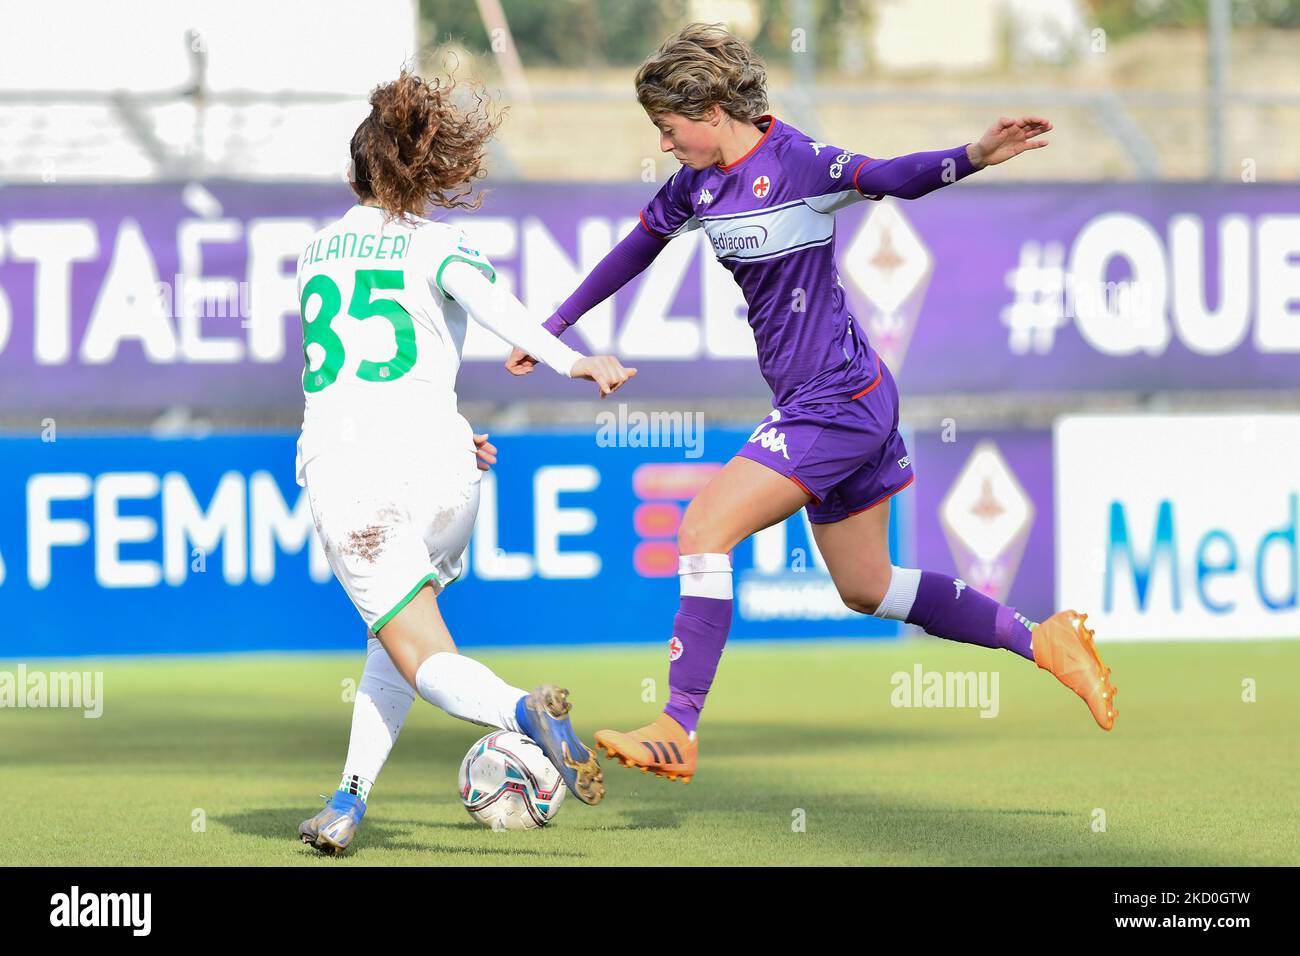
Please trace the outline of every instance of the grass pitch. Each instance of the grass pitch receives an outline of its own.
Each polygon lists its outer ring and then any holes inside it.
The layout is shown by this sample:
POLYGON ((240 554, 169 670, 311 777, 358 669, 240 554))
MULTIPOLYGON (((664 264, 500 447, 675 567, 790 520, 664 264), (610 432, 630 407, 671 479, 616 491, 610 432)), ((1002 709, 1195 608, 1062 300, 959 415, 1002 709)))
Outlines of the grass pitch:
MULTIPOLYGON (((357 843, 345 858, 325 858, 297 841, 296 827, 338 782, 351 722, 342 681, 359 676, 364 655, 284 655, 26 662, 29 670, 104 670, 104 712, 98 720, 70 710, 0 710, 0 762, 12 787, 0 831, 0 865, 272 865, 283 866, 615 864, 1028 865, 1297 865, 1296 783, 1300 778, 1300 642, 1124 644, 1101 646, 1119 689, 1120 718, 1113 733, 1099 731, 1080 700, 1045 672, 1011 654, 922 639, 877 646, 848 643, 734 644, 728 649, 702 724, 700 772, 688 787, 605 762, 608 798, 593 809, 570 797, 551 827, 523 833, 492 833, 472 823, 457 799, 456 772, 466 748, 487 730, 448 718, 417 698, 405 729, 373 793, 357 843), (989 720, 973 709, 895 708, 891 676, 920 664, 928 671, 997 671, 1000 712, 989 720), (1242 701, 1245 679, 1256 681, 1257 702, 1242 701)), ((603 725, 626 730, 653 719, 667 695, 667 655, 656 647, 471 652, 521 688, 552 679, 572 688, 575 724, 587 740, 603 725)))

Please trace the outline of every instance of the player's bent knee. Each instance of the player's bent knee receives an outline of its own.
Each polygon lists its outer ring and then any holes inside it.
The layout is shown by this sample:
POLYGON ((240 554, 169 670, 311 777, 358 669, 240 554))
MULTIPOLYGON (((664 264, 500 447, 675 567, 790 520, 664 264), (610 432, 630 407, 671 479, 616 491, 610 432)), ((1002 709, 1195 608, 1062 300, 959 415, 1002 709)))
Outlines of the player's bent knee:
POLYGON ((882 597, 872 597, 864 595, 842 595, 843 602, 849 609, 864 615, 874 615, 880 604, 882 597))
POLYGON ((866 615, 875 615, 884 600, 890 584, 891 569, 887 568, 883 572, 866 575, 864 580, 857 581, 852 588, 840 591, 841 598, 846 607, 858 613, 866 615))
POLYGON ((689 510, 677 532, 678 553, 683 555, 709 553, 717 550, 702 522, 693 520, 689 510))

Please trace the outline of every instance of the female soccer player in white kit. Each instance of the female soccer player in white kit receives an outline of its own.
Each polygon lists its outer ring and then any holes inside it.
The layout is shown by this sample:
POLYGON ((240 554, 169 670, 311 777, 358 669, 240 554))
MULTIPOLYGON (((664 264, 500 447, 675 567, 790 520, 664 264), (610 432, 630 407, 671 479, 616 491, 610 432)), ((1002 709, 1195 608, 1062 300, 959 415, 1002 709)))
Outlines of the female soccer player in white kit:
POLYGON ((416 694, 461 720, 521 732, 540 745, 578 799, 597 804, 604 792, 599 764, 568 724, 567 690, 544 684, 530 694, 506 684, 484 665, 458 653, 438 609, 437 595, 458 577, 477 511, 480 471, 494 461, 495 449, 458 413, 454 385, 469 316, 565 376, 596 381, 603 398, 636 373, 609 356, 583 357, 550 335, 511 294, 494 285, 495 270, 459 228, 422 218, 430 206, 476 208, 467 197, 471 181, 482 174, 484 146, 498 125, 483 106, 467 112, 453 104, 450 87, 403 72, 397 80, 373 91, 370 113, 351 139, 352 185, 360 202, 315 235, 298 260, 298 286, 304 335, 306 405, 295 465, 330 565, 369 629, 367 660, 355 699, 351 736, 341 784, 322 811, 299 826, 300 839, 329 854, 347 849, 363 816, 370 789, 393 745, 416 694))

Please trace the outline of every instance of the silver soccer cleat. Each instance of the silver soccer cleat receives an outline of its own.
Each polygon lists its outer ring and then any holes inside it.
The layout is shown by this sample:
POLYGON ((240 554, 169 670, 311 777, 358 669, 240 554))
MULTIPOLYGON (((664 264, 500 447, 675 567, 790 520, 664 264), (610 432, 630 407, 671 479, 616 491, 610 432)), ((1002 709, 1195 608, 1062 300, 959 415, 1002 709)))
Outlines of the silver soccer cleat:
POLYGON ((355 802, 349 802, 344 795, 336 793, 327 799, 325 808, 300 824, 298 831, 301 841, 326 854, 339 855, 347 849, 355 836, 364 815, 364 804, 354 798, 355 802))

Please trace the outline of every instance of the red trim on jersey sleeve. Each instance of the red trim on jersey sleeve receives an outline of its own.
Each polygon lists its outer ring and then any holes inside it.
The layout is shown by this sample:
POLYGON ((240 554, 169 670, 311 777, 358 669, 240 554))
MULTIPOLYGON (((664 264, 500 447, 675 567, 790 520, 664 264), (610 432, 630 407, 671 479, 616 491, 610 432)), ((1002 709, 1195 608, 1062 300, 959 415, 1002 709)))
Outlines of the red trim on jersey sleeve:
POLYGON ((854 188, 860 192, 861 191, 858 185, 858 176, 862 168, 872 161, 870 158, 866 158, 857 166, 852 177, 852 181, 854 188))
POLYGON ((649 234, 658 239, 662 240, 666 240, 666 237, 657 232, 648 225, 645 219, 644 211, 639 212, 639 219, 641 224, 649 234))
POLYGON ((867 156, 855 169, 852 179, 852 183, 855 190, 865 197, 869 199, 878 201, 883 199, 883 194, 880 195, 863 193, 858 184, 858 176, 861 170, 868 164, 875 160, 867 156))

